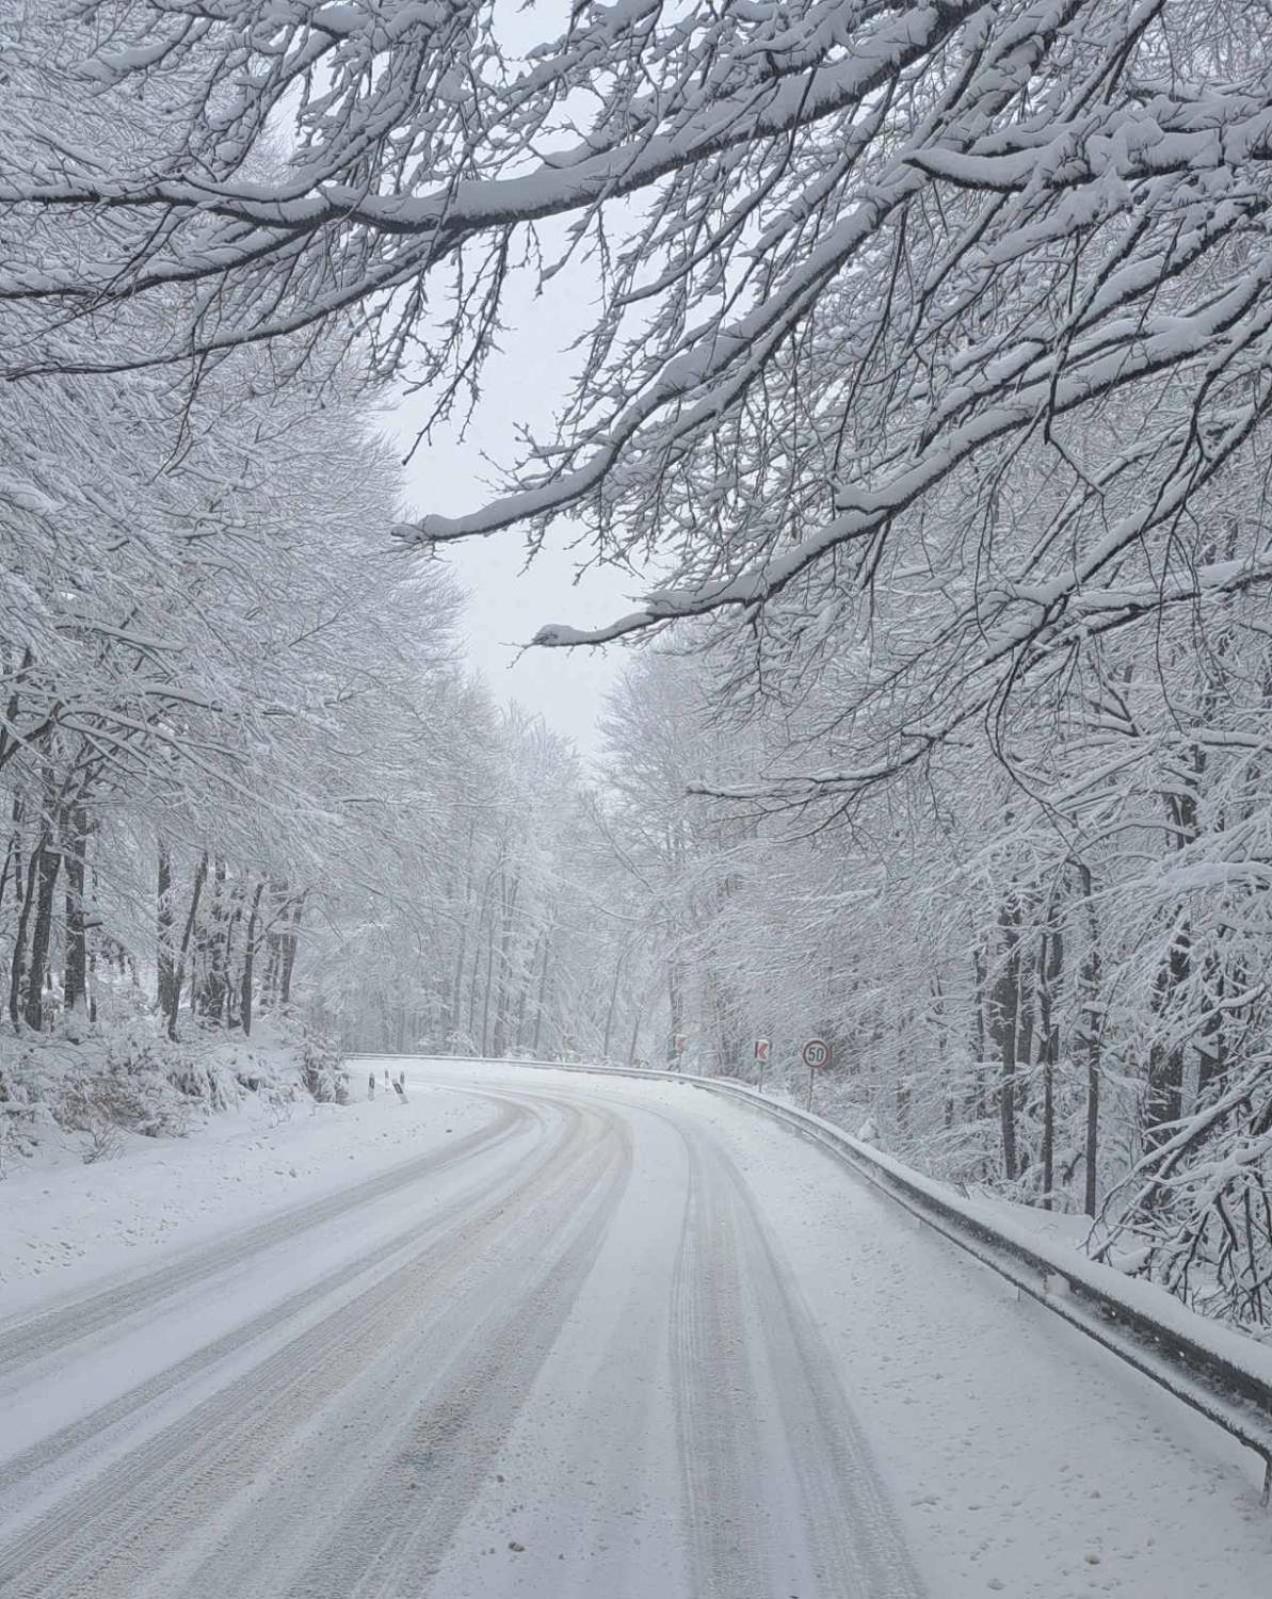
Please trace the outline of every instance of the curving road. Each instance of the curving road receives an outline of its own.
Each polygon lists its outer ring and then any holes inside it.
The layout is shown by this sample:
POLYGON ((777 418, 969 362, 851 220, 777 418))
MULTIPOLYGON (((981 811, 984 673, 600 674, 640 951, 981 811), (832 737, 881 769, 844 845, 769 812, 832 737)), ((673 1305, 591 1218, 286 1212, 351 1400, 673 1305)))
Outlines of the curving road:
MULTIPOLYGON (((0 1319, 0 1599, 920 1599, 1268 1599, 1272 1535, 1251 1456, 892 1207, 827 1156, 755 1112, 675 1082, 579 1076, 487 1064, 417 1062, 409 1107, 380 1101, 266 1140, 278 1180, 249 1203, 202 1177, 198 1148, 171 1163, 171 1177, 251 1223, 187 1245, 150 1245, 150 1264, 51 1299, 49 1281, 35 1277, 27 1314, 0 1319), (315 1176, 308 1201, 264 1217, 251 1208, 287 1191, 288 1161, 315 1176)), ((117 1194, 96 1216, 129 1217, 140 1194, 154 1202, 157 1240, 172 1187, 138 1164, 80 1184, 117 1194)), ((59 1234, 42 1221, 37 1183, 0 1207, 47 1260, 59 1234)))
POLYGON ((477 1599, 514 1595, 566 1599, 916 1599, 923 1589, 841 1376, 764 1213, 720 1126, 639 1088, 522 1076, 471 1087, 490 1101, 490 1120, 450 1147, 0 1331, 0 1398, 11 1420, 0 1446, 0 1594, 5 1599, 477 1599))

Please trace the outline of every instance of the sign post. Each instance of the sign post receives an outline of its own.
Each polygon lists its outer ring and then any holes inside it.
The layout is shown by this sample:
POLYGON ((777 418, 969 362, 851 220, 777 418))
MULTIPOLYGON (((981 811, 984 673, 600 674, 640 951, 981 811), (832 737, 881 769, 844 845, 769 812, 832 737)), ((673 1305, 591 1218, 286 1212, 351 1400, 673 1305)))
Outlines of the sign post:
POLYGON ((754 1055, 758 1068, 759 1077, 758 1085, 759 1092, 763 1092, 765 1068, 769 1059, 770 1051, 770 1040, 766 1038, 757 1038, 754 1047, 754 1055))
POLYGON ((816 1072, 827 1067, 831 1059, 831 1049, 827 1042, 817 1037, 806 1041, 801 1050, 801 1058, 809 1070, 809 1077, 806 1109, 811 1110, 813 1101, 813 1089, 816 1072))

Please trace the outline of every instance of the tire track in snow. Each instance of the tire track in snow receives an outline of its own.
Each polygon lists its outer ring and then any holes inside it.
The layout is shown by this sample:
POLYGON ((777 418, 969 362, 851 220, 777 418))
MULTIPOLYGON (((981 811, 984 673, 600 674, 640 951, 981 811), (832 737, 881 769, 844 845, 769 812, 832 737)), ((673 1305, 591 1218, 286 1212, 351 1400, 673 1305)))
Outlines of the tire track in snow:
MULTIPOLYGON (((522 1216, 497 1273, 499 1293, 481 1290, 483 1302, 477 1315, 456 1314, 465 1327, 453 1357, 425 1388, 387 1459, 340 1515, 328 1541, 282 1593, 289 1599, 398 1599, 399 1595, 425 1594, 445 1550, 515 1422, 597 1256, 630 1177, 632 1161, 627 1129, 608 1118, 600 1141, 545 1205, 522 1216)), ((192 1588, 189 1599, 219 1599, 220 1568, 214 1568, 208 1586, 192 1588)), ((252 1599, 266 1599, 266 1589, 251 1589, 252 1599)))
POLYGON ((835 1374, 835 1365, 792 1275, 775 1248, 767 1222, 737 1168, 721 1152, 719 1160, 731 1193, 735 1230, 742 1240, 746 1265, 744 1279, 752 1308, 749 1322, 760 1332, 752 1347, 767 1361, 768 1389, 774 1397, 792 1471, 795 1505, 786 1525, 798 1527, 803 1535, 796 1553, 805 1570, 792 1590, 802 1596, 824 1595, 826 1599, 923 1599, 924 1587, 910 1557, 904 1535, 864 1433, 835 1374))
MULTIPOLYGON (((458 1301, 497 1297, 486 1277, 488 1266, 506 1254, 506 1241, 528 1213, 548 1225, 563 1226, 578 1197, 577 1164, 591 1157, 597 1137, 580 1138, 580 1128, 596 1119, 572 1107, 558 1107, 560 1132, 548 1139, 513 1189, 505 1187, 475 1207, 471 1217, 350 1302, 338 1308, 109 1468, 86 1488, 59 1505, 0 1552, 0 1595, 12 1599, 133 1599, 145 1592, 191 1592, 161 1576, 165 1559, 212 1527, 241 1486, 268 1479, 271 1459, 294 1433, 349 1394, 369 1391, 389 1377, 404 1345, 435 1361, 434 1327, 458 1301), (368 1363, 368 1350, 382 1351, 368 1363)), ((216 1579, 217 1595, 278 1594, 277 1586, 239 1588, 216 1579)), ((278 1537, 272 1508, 266 1538, 278 1537)), ((312 1499, 302 1520, 312 1527, 312 1499)))
POLYGON ((682 1498, 694 1595, 699 1599, 770 1599, 775 1592, 762 1533, 765 1493, 758 1471, 762 1456, 754 1430, 754 1387, 748 1356, 737 1236, 713 1163, 696 1143, 689 1143, 688 1191, 674 1275, 670 1316, 670 1338, 682 1498))
POLYGON ((718 1142, 709 1135, 691 1143, 690 1185, 672 1303, 672 1342, 683 1498, 694 1599, 764 1599, 791 1594, 803 1599, 922 1599, 924 1591, 867 1442, 835 1375, 834 1363, 742 1175, 718 1142))
POLYGON ((342 1217, 508 1140, 534 1113, 526 1103, 500 1097, 493 1123, 459 1139, 445 1151, 434 1151, 394 1167, 372 1179, 278 1215, 209 1247, 200 1248, 130 1281, 103 1289, 65 1306, 42 1312, 0 1330, 0 1381, 36 1359, 46 1360, 96 1333, 111 1329, 185 1290, 201 1286, 217 1274, 242 1265, 254 1255, 296 1237, 297 1233, 342 1217))
MULTIPOLYGON (((374 1249, 294 1293, 103 1406, 0 1463, 0 1505, 8 1513, 60 1476, 65 1476, 117 1433, 127 1435, 149 1414, 161 1409, 168 1398, 291 1322, 302 1321, 314 1309, 364 1278, 369 1282, 400 1257, 416 1257, 422 1244, 445 1234, 474 1203, 474 1195, 465 1189, 423 1222, 415 1222, 374 1249)), ((461 1159, 492 1150, 504 1139, 488 1139, 461 1159)), ((516 1127, 539 1113, 532 1107, 527 1118, 517 1118, 516 1127)), ((509 1195, 521 1179, 515 1175, 508 1187, 509 1195)), ((427 1176, 436 1175, 441 1168, 434 1166, 427 1176)))
POLYGON ((111 1405, 84 1421, 118 1456, 103 1466, 91 1438, 64 1428, 58 1449, 27 1466, 52 1473, 71 1456, 59 1501, 0 1551, 0 1599, 455 1599, 455 1570, 463 1570, 466 1593, 546 1599, 601 1594, 570 1559, 569 1527, 551 1509, 577 1474, 601 1479, 579 1528, 611 1578, 603 1599, 922 1599, 889 1498, 818 1330, 729 1143, 709 1121, 578 1089, 506 1094, 538 1123, 538 1140, 511 1147, 474 1199, 452 1196, 410 1236, 375 1234, 372 1254, 294 1295, 126 1397, 150 1407, 149 1435, 130 1440, 128 1410, 111 1405), (640 1368, 618 1438, 660 1439, 647 1476, 611 1467, 611 1451, 580 1449, 578 1436, 603 1418, 640 1368), (641 1256, 628 1333, 641 1339, 641 1361, 629 1361, 604 1295, 641 1256), (571 1389, 568 1374, 600 1327, 605 1344, 571 1389), (608 1539, 606 1519, 632 1514, 637 1537, 608 1539), (623 1483, 641 1502, 606 1495, 607 1481, 623 1483), (650 1560, 649 1537, 661 1538, 666 1558, 650 1560))

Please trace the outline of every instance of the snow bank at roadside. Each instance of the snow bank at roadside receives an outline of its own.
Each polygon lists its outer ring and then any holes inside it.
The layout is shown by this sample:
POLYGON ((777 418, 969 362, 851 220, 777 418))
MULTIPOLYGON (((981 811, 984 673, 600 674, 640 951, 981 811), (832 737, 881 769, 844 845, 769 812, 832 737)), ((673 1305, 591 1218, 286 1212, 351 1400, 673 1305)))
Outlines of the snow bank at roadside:
POLYGON ((339 1102, 348 1097, 348 1077, 336 1052, 321 1038, 286 1018, 264 1020, 250 1038, 213 1029, 170 1041, 157 1016, 140 1012, 104 1025, 90 1025, 72 1016, 55 1033, 0 1037, 0 1180, 34 1169, 80 1162, 91 1164, 117 1159, 139 1140, 182 1138, 212 1113, 223 1112, 255 1096, 275 1116, 296 1099, 339 1102))
POLYGON ((494 1112, 484 1099, 445 1088, 412 1088, 405 1103, 384 1090, 382 1073, 375 1100, 366 1100, 366 1070, 353 1076, 364 1097, 345 1106, 303 1098, 271 1102, 249 1091, 226 1113, 200 1118, 182 1139, 129 1137, 120 1157, 86 1165, 73 1149, 56 1169, 50 1158, 27 1163, 0 1185, 0 1316, 11 1315, 102 1278, 347 1186, 485 1124, 494 1112))

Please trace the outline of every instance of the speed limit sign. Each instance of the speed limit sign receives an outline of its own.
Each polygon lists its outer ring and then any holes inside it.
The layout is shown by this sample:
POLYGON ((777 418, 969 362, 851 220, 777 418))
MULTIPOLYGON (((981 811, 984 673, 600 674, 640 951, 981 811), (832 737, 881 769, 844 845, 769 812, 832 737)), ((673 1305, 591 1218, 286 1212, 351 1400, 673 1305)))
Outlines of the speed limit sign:
POLYGON ((801 1056, 804 1064, 812 1070, 823 1068, 829 1065, 831 1056, 830 1046, 823 1039, 815 1038, 807 1041, 802 1047, 801 1056))

